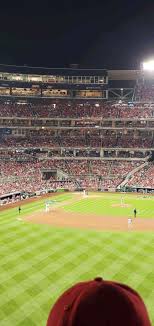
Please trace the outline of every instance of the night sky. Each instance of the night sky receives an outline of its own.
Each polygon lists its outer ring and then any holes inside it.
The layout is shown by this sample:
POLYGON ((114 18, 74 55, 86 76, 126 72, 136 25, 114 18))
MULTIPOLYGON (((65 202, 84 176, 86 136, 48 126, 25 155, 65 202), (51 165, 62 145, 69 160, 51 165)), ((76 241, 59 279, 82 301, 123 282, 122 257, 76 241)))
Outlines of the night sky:
POLYGON ((18 2, 14 0, 9 3, 6 1, 1 2, 0 15, 0 63, 9 64, 54 67, 67 67, 71 63, 77 63, 82 67, 117 69, 134 69, 139 68, 140 62, 147 57, 154 55, 154 1, 146 0, 100 1, 100 5, 95 1, 52 1, 23 1, 18 2))

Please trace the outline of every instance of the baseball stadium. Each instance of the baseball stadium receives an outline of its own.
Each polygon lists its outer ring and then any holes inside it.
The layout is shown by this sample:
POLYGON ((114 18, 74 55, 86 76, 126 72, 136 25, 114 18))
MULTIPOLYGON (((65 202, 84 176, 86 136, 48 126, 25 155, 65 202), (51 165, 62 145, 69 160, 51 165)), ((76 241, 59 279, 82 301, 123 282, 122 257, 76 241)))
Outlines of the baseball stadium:
POLYGON ((68 68, 38 68, 25 66, 21 67, 0 65, 0 248, 0 278, 0 326, 42 326, 46 324, 50 309, 61 293, 75 283, 101 277, 106 280, 118 281, 134 288, 142 297, 146 305, 152 324, 154 324, 154 212, 154 73, 146 64, 138 70, 82 69, 76 65, 72 65, 68 68))

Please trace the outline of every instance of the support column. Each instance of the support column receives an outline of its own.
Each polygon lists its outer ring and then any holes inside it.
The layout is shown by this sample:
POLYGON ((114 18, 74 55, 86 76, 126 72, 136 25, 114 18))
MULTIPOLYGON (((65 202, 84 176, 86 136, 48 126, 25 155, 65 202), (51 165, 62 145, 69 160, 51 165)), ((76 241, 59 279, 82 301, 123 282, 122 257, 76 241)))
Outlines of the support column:
POLYGON ((102 147, 100 150, 100 157, 104 157, 104 151, 102 147))
POLYGON ((115 120, 112 120, 112 128, 115 128, 115 120))
POLYGON ((71 126, 74 127, 75 125, 75 120, 71 120, 71 126))

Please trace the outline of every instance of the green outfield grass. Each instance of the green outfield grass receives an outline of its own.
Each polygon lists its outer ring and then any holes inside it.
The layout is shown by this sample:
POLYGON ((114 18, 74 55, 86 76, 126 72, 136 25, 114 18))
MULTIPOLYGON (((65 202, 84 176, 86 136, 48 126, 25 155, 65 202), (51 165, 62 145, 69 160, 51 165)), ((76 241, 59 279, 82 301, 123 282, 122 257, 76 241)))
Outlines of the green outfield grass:
POLYGON ((117 194, 107 194, 109 193, 100 194, 98 193, 96 198, 96 194, 90 193, 87 197, 77 201, 69 205, 64 205, 64 209, 67 211, 82 213, 99 215, 110 216, 120 216, 133 217, 133 211, 135 207, 137 211, 137 217, 147 218, 154 218, 154 197, 149 198, 145 198, 140 195, 136 196, 131 194, 123 194, 125 195, 117 194), (128 205, 128 207, 121 207, 121 200, 124 205, 128 205), (116 207, 117 204, 120 207, 116 207))
MULTIPOLYGON (((152 322, 154 323, 154 312, 153 308, 154 296, 154 233, 150 232, 104 232, 89 230, 66 229, 51 227, 44 225, 36 225, 17 220, 19 216, 17 208, 0 212, 0 326, 45 326, 49 311, 58 296, 67 288, 76 282, 83 280, 92 279, 97 276, 101 276, 105 279, 115 280, 126 283, 136 289, 142 296, 148 308, 152 322)), ((22 206, 21 217, 36 211, 43 210, 45 200, 43 200, 22 206)), ((90 211, 89 207, 93 208, 91 200, 88 198, 64 208, 71 209, 80 209, 82 201, 84 209, 84 203, 90 200, 86 212, 90 211)), ((136 204, 135 206, 139 211, 144 210, 144 202, 146 210, 149 200, 139 200, 132 197, 136 204)), ((53 199, 65 203, 65 200, 73 196, 69 194, 59 196, 53 199)), ((114 195, 110 195, 113 201, 118 199, 114 195)), ((95 200, 95 210, 98 210, 97 200, 95 200)), ((141 216, 143 217, 149 216, 149 213, 141 216)), ((105 211, 100 206, 99 211, 105 211)))

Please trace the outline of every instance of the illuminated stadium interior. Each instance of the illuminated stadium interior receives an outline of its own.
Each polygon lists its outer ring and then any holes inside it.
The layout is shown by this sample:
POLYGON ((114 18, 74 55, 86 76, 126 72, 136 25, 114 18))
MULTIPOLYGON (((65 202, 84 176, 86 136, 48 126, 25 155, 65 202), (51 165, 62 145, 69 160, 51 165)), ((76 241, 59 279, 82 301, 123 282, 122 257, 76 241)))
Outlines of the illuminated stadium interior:
POLYGON ((32 195, 55 191, 60 188, 78 191, 82 189, 105 191, 118 191, 124 188, 130 191, 139 191, 145 189, 152 192, 154 188, 154 168, 153 164, 154 150, 154 86, 153 61, 143 63, 143 69, 138 70, 81 69, 76 67, 65 69, 56 69, 0 66, 0 197, 3 204, 25 198, 25 194, 32 195))

